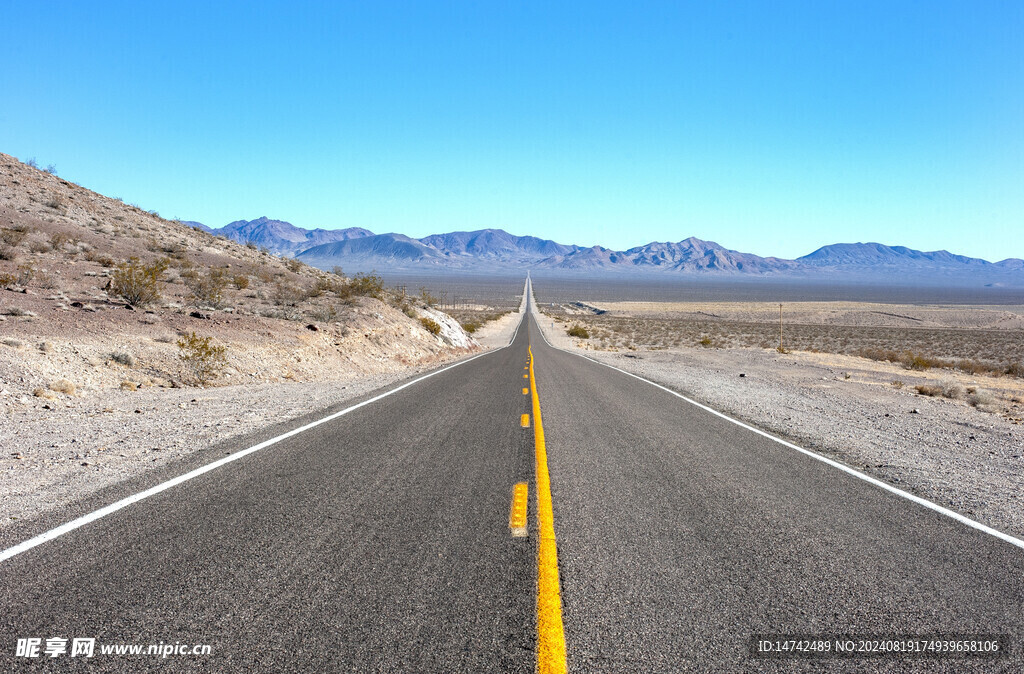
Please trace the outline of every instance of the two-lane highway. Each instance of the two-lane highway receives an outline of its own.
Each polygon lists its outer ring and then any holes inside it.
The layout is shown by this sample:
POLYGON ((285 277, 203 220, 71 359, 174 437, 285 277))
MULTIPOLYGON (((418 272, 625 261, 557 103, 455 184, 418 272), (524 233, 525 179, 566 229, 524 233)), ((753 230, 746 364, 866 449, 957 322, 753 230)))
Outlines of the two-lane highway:
POLYGON ((0 594, 3 668, 37 666, 42 659, 16 656, 19 638, 96 638, 97 644, 208 643, 210 655, 102 655, 48 659, 48 667, 89 671, 227 671, 532 672, 566 664, 574 672, 829 670, 834 671, 1024 671, 1024 550, 705 410, 638 378, 548 346, 528 312, 512 344, 443 371, 0 561, 0 594), (751 654, 751 639, 757 635, 914 635, 989 634, 1010 637, 1012 652, 999 658, 902 658, 758 659, 751 654), (528 491, 527 536, 517 535, 516 495, 521 502, 528 491))

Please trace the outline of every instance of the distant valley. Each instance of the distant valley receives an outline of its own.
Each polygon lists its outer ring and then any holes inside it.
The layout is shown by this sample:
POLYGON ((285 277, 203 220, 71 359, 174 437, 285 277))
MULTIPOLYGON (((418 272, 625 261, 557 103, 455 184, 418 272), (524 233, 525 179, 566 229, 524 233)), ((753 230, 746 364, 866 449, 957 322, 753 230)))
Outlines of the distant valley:
POLYGON ((301 228, 281 220, 262 217, 251 221, 240 220, 215 229, 191 220, 185 223, 242 243, 250 243, 327 270, 339 265, 347 272, 378 270, 426 273, 519 273, 527 269, 561 275, 650 274, 696 275, 722 278, 769 277, 847 282, 900 283, 906 285, 950 285, 1024 287, 1024 260, 1011 257, 996 263, 940 251, 928 252, 876 243, 843 243, 828 245, 794 260, 744 253, 693 237, 676 242, 655 242, 621 251, 595 246, 568 245, 532 236, 516 236, 499 229, 438 234, 416 239, 397 233, 376 234, 360 227, 335 230, 301 228))

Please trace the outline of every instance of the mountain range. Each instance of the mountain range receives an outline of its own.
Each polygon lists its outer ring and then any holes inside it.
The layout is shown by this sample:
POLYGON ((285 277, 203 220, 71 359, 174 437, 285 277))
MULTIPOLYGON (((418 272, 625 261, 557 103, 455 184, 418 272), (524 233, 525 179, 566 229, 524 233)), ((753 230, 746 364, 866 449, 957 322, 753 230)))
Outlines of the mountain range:
POLYGON ((359 227, 338 230, 304 229, 283 221, 263 217, 250 221, 238 220, 215 230, 193 220, 185 223, 236 241, 258 245, 280 255, 292 256, 313 266, 328 270, 339 265, 347 271, 474 272, 497 272, 527 269, 569 273, 668 273, 724 276, 827 277, 855 281, 871 280, 979 285, 1024 286, 1024 259, 1010 258, 995 263, 942 251, 925 252, 901 246, 889 246, 877 243, 842 243, 824 246, 809 254, 792 260, 740 252, 693 237, 676 242, 655 242, 621 251, 596 246, 586 247, 564 244, 531 236, 516 236, 499 229, 438 234, 416 239, 397 233, 377 234, 359 227))

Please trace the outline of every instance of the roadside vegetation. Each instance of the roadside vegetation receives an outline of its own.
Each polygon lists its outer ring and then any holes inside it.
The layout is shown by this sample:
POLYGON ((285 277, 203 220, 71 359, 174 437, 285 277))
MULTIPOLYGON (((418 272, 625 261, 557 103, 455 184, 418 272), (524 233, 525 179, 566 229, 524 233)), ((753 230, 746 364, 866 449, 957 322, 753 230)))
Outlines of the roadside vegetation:
POLYGON ((777 322, 766 322, 634 317, 582 314, 557 306, 544 309, 549 317, 562 323, 567 331, 587 332, 594 348, 605 350, 655 350, 692 347, 713 348, 761 348, 785 353, 800 351, 849 355, 901 365, 908 370, 921 372, 936 369, 954 370, 975 375, 1024 377, 1024 331, 960 328, 909 328, 833 325, 785 325, 784 350, 779 351, 779 328, 777 322))

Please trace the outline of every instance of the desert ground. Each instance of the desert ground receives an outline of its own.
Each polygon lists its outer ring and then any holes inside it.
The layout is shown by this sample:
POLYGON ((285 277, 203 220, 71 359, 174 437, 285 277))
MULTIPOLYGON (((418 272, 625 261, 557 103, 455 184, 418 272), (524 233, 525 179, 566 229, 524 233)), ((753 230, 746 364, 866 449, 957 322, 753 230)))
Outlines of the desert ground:
POLYGON ((1019 365, 1024 359, 1024 306, 919 305, 854 302, 783 303, 783 352, 779 351, 779 305, 771 302, 720 302, 704 303, 588 301, 584 295, 577 301, 544 305, 539 320, 548 341, 669 387, 696 401, 1010 534, 1024 535, 1024 425, 1024 382, 1019 365), (588 339, 567 335, 572 327, 585 329, 588 339))

